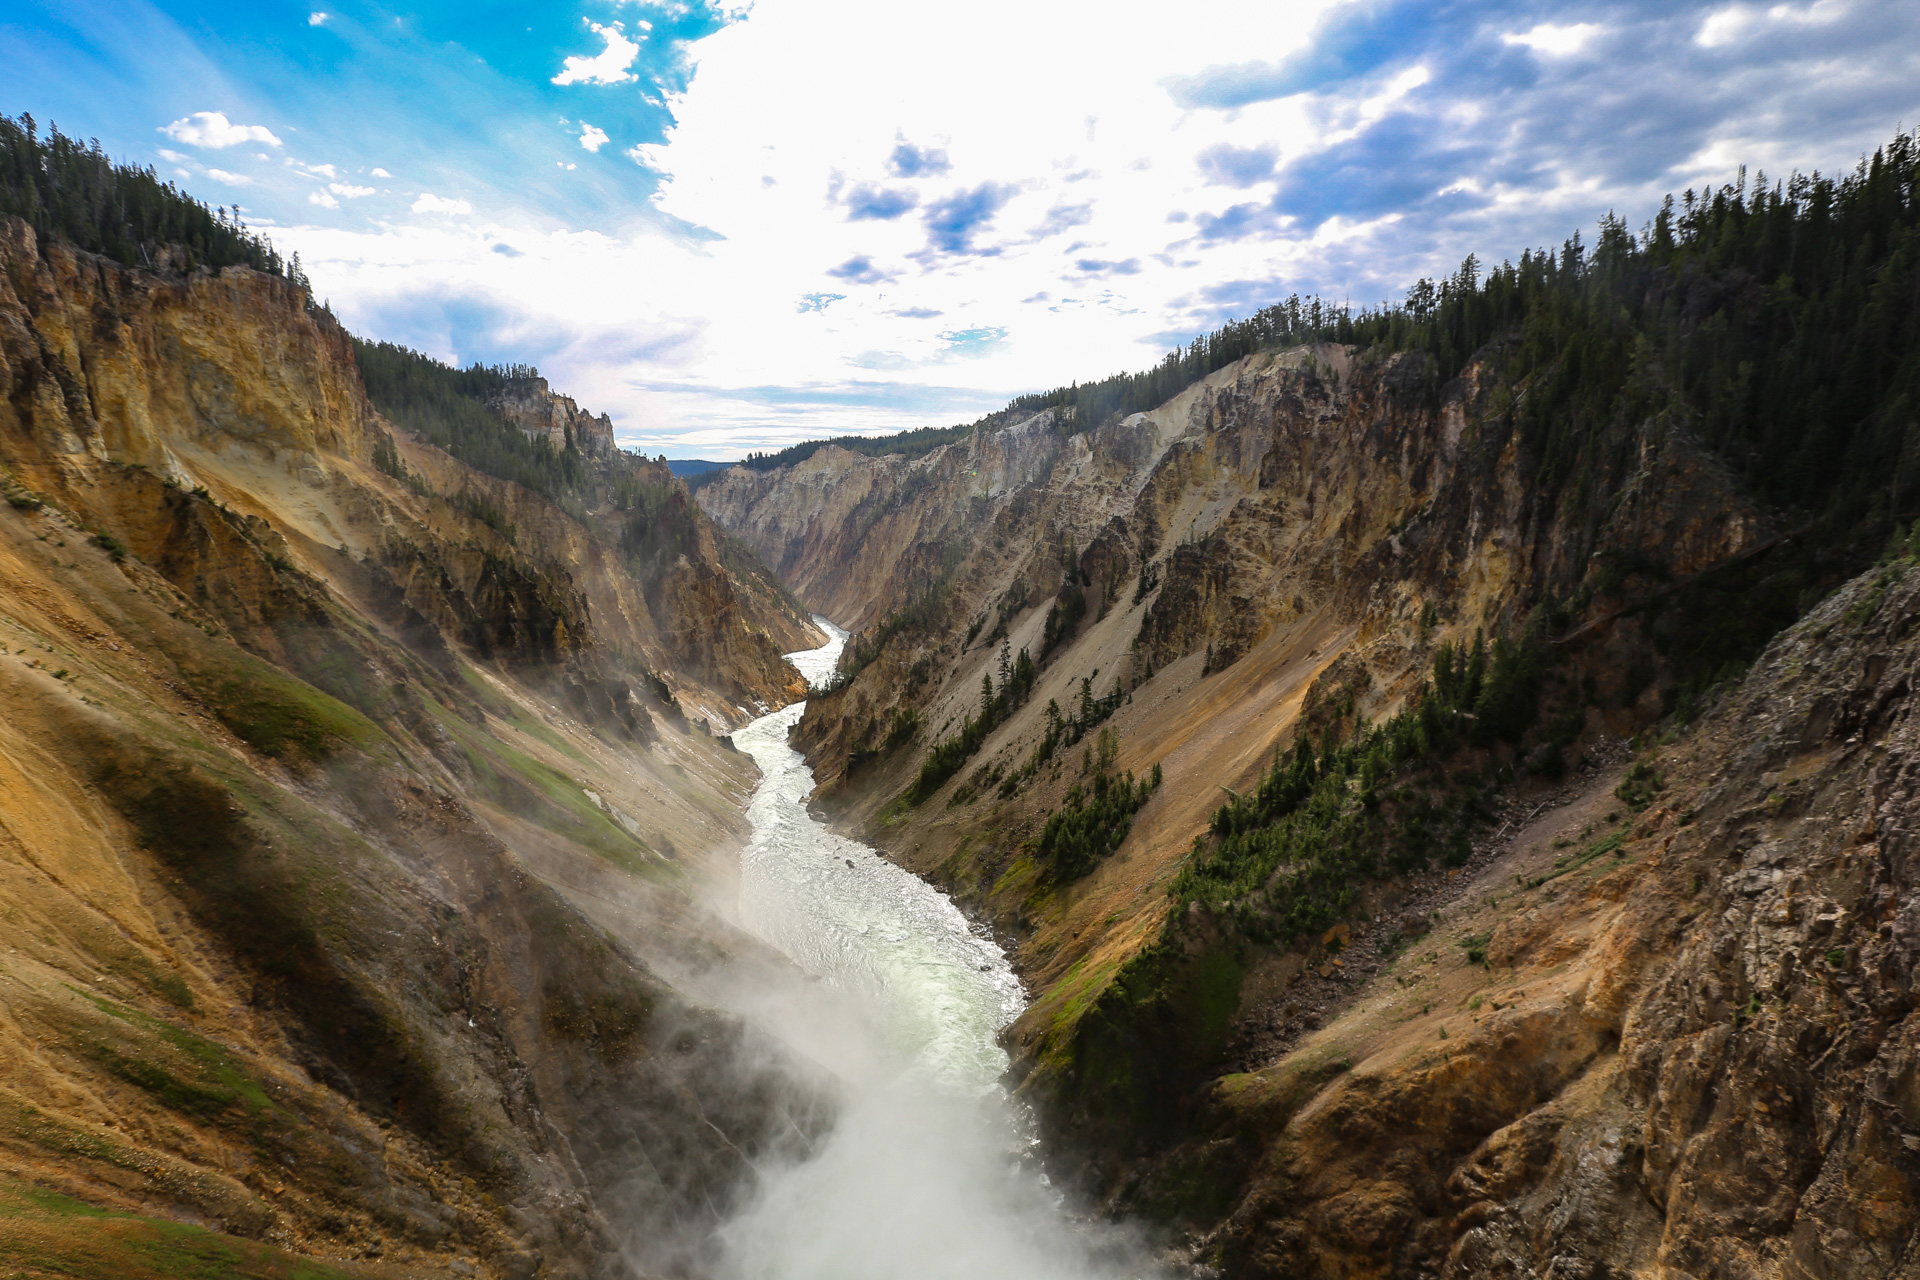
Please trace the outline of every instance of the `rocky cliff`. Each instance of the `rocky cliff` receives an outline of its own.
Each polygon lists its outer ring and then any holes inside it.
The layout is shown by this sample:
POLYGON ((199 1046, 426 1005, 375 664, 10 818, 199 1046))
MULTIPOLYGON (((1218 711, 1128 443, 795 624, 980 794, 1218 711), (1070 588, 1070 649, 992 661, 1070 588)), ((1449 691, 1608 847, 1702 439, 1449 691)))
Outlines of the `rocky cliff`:
POLYGON ((748 545, 812 609, 854 629, 868 627, 944 581, 985 526, 985 518, 1015 498, 1040 493, 1066 443, 1053 429, 1055 414, 1040 413, 906 462, 891 454, 872 458, 829 444, 799 464, 768 472, 735 466, 701 488, 697 500, 717 522, 748 545))
POLYGON ((1213 1084, 1202 1134, 1157 1172, 1161 1194, 1178 1178, 1212 1186, 1226 1214, 1201 1245, 1233 1273, 1252 1275, 1899 1275, 1920 1217, 1911 1025, 1915 997, 1914 686, 1920 603, 1911 561, 1901 558, 1846 586, 1775 643, 1710 716, 1636 764, 1643 787, 1609 769, 1517 832, 1439 914, 1378 930, 1372 976, 1341 992, 1337 1016, 1269 1065, 1213 1084))
POLYGON ((623 510, 576 510, 468 466, 382 419, 366 398, 349 338, 291 282, 246 268, 154 274, 81 253, 9 219, 0 228, 0 663, 0 1161, 0 1257, 101 1273, 282 1274, 282 1250, 423 1274, 525 1277, 672 1273, 697 1264, 714 1225, 751 1181, 750 1158, 816 1131, 831 1095, 700 995, 703 974, 743 966, 776 980, 783 966, 699 906, 701 887, 725 879, 753 769, 708 729, 803 688, 779 653, 807 636, 776 588, 729 572, 730 548, 661 465, 623 463, 623 510))
POLYGON ((552 392, 544 377, 532 376, 513 379, 504 390, 490 401, 490 405, 527 434, 546 441, 557 449, 577 448, 594 456, 609 457, 616 449, 611 418, 603 413, 597 417, 580 409, 573 398, 552 392))
MULTIPOLYGON (((1546 486, 1515 425, 1526 395, 1483 359, 1436 387, 1426 356, 1325 344, 1251 356, 1197 383, 1164 406, 1066 436, 1046 416, 915 459, 857 458, 826 449, 782 472, 734 471, 699 494, 710 513, 761 552, 812 606, 869 627, 850 649, 844 688, 812 701, 799 732, 824 783, 821 800, 904 863, 948 885, 1008 930, 1036 1000, 1010 1034, 1020 1073, 1076 1173, 1114 1207, 1182 1225, 1195 1256, 1244 1275, 1479 1274, 1652 1265, 1680 1234, 1703 1242, 1732 1229, 1727 1207, 1676 1225, 1669 1198, 1701 1195, 1737 1138, 1694 1108, 1656 1156, 1643 1128, 1678 1031, 1632 1061, 1621 1030, 1654 985, 1697 989, 1714 943, 1690 950, 1678 922, 1723 915, 1670 896, 1705 873, 1642 852, 1681 829, 1675 801, 1626 826, 1610 751, 1688 697, 1688 670, 1720 661, 1728 601, 1745 598, 1756 626, 1779 592, 1785 527, 1671 416, 1615 421, 1589 443, 1578 486, 1546 486), (1437 656, 1477 653, 1495 636, 1545 709, 1517 750, 1469 723, 1441 777, 1353 808, 1354 830, 1381 832, 1372 870, 1297 882, 1330 905, 1295 908, 1270 887, 1222 906, 1193 886, 1224 800, 1263 794, 1267 771, 1302 739, 1328 753, 1428 698, 1437 656), (1069 869, 1056 850, 1054 815, 1097 813, 1085 796, 1097 776, 1161 779, 1110 848, 1069 869), (1666 1174, 1619 1173, 1637 1160, 1672 1168, 1687 1148, 1701 1164, 1682 1193, 1666 1174), (1592 1247, 1555 1242, 1568 1213, 1592 1223, 1592 1247), (1270 909, 1317 921, 1310 931, 1260 932, 1270 909), (1580 804, 1581 821, 1539 817, 1558 798, 1580 804), (1024 689, 1004 656, 1024 652, 1037 664, 1024 689), (1560 867, 1595 842, 1604 853, 1560 867)), ((1697 1273, 1738 1274, 1742 1259, 1778 1258, 1786 1240, 1740 1218, 1751 1242, 1697 1273)), ((1719 977, 1721 1031, 1750 989, 1719 977)), ((1835 1080, 1820 1107, 1852 1107, 1856 1082, 1835 1080)), ((1752 734, 1723 719, 1706 744, 1752 734)), ((1709 831, 1693 816, 1679 847, 1709 831)))

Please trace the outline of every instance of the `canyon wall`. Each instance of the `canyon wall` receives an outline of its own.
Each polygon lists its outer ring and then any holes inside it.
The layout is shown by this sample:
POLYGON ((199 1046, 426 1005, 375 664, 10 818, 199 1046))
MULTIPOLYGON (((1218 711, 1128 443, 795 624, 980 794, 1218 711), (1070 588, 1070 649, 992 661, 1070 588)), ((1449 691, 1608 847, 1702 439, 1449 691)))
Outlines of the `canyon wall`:
MULTIPOLYGON (((1769 1224, 1740 1219, 1743 1244, 1705 1245, 1735 1228, 1715 1178, 1739 1179, 1734 1134, 1705 1101, 1735 1058, 1669 1065, 1709 1025, 1749 1035, 1751 979, 1716 970, 1716 1005, 1630 1049, 1634 1002, 1697 988, 1712 963, 1739 967, 1744 898, 1709 911, 1695 854, 1648 855, 1679 828, 1675 800, 1636 820, 1612 790, 1623 783, 1620 742, 1689 698, 1742 621, 1759 627, 1783 589, 1768 567, 1791 532, 1670 416, 1618 421, 1595 433, 1573 469, 1553 478, 1515 425, 1524 395, 1486 360, 1437 385, 1427 356, 1324 345, 1256 354, 1197 383, 1165 405, 1068 435, 1046 415, 911 459, 830 451, 776 472, 733 471, 697 495, 713 516, 774 564, 811 607, 867 630, 850 648, 841 689, 813 699, 797 733, 823 782, 818 801, 898 860, 947 886, 1006 931, 1035 1001, 1008 1035, 1022 1089, 1040 1105, 1066 1172, 1115 1210, 1154 1217, 1183 1233, 1189 1255, 1238 1275, 1518 1274, 1557 1266, 1630 1270, 1693 1250, 1704 1275, 1783 1256, 1787 1200, 1769 1224), (1494 819, 1461 820, 1440 870, 1395 869, 1338 888, 1342 923, 1277 938, 1204 911, 1182 877, 1205 857, 1215 808, 1255 791, 1278 754, 1387 721, 1427 691, 1436 656, 1531 638, 1551 733, 1469 749, 1454 772, 1494 819), (1072 875, 1040 853, 1042 829, 1103 774, 1161 779, 1113 851, 1072 875), (956 742, 989 704, 1002 708, 960 765, 934 773, 935 745, 956 742), (996 702, 1009 653, 1038 663, 1030 691, 996 702), (1593 1225, 1592 1247, 1554 1243, 1570 1204, 1593 1225), (1569 877, 1562 848, 1620 837, 1569 877), (1662 1099, 1662 1071, 1687 1076, 1684 1121, 1662 1099), (1055 751, 1062 722, 1085 724, 1085 744, 1055 751), (1606 1143, 1610 1201, 1587 1186, 1606 1143)), ((1858 1077, 1802 1087, 1807 1108, 1857 1107, 1858 1077)), ((1760 732, 1719 720, 1701 744, 1760 732)), ((1858 887, 1822 881, 1820 892, 1854 902, 1858 887)), ((1688 815, 1687 849, 1715 828, 1688 815)), ((1636 779, 1671 767, 1643 756, 1636 779)))
POLYGON ((785 964, 699 906, 702 887, 726 882, 755 771, 712 731, 805 689, 780 652, 808 642, 809 628, 773 582, 728 570, 740 559, 661 465, 627 461, 624 476, 659 501, 648 518, 574 510, 468 467, 382 419, 364 395, 349 337, 288 281, 247 269, 156 275, 76 252, 8 219, 0 232, 0 857, 0 1184, 10 1248, 130 1275, 155 1240, 205 1258, 272 1258, 271 1249, 420 1273, 515 1277, 683 1273, 700 1264, 715 1225, 752 1185, 751 1160, 819 1132, 832 1092, 700 995, 705 974, 784 971, 785 964), (80 1235, 59 1225, 81 1210, 115 1215, 80 1235))
POLYGON ((766 472, 735 466, 702 487, 697 496, 703 508, 756 553, 812 609, 852 628, 863 628, 911 602, 947 574, 985 527, 987 517, 1013 498, 1043 489, 1066 443, 1053 429, 1054 415, 1042 412, 907 463, 892 455, 870 457, 828 444, 797 465, 766 472))

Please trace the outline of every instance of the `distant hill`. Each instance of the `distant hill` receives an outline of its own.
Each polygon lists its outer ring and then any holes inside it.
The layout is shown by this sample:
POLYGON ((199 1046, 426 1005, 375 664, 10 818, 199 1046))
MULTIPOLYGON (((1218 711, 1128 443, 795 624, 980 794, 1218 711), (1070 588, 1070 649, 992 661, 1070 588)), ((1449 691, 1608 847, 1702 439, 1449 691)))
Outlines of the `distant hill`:
POLYGON ((734 465, 732 462, 691 459, 668 459, 667 464, 672 474, 684 478, 722 470, 734 465))

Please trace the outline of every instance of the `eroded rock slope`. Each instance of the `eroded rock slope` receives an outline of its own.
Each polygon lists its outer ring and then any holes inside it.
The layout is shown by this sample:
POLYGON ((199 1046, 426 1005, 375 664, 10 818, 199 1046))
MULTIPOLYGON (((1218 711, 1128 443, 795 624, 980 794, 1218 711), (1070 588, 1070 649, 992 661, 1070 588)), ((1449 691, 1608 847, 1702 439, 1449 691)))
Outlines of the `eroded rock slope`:
POLYGON ((1423 922, 1342 1015, 1273 1064, 1214 1084, 1203 1134, 1166 1168, 1240 1187, 1203 1247, 1237 1275, 1901 1275, 1920 1216, 1920 1112, 1913 1097, 1916 928, 1915 682, 1920 670, 1920 577, 1902 560, 1851 583, 1779 639, 1709 717, 1648 759, 1663 789, 1637 814, 1607 786, 1522 833, 1435 922, 1423 922))
MULTIPOLYGON (((1603 1267, 1648 1265, 1684 1233, 1727 1233, 1728 1216, 1655 1231, 1668 1181, 1619 1183, 1612 1253, 1551 1244, 1598 1156, 1582 1147, 1554 1157, 1554 1133, 1625 1134, 1627 1055, 1627 1012, 1657 975, 1698 973, 1674 948, 1687 907, 1656 898, 1624 907, 1647 859, 1625 835, 1566 877, 1551 841, 1603 842, 1624 829, 1617 774, 1589 774, 1598 830, 1541 833, 1522 820, 1571 765, 1613 759, 1620 738, 1660 719, 1681 699, 1680 674, 1775 605, 1768 558, 1794 530, 1746 494, 1675 418, 1660 414, 1604 427, 1554 480, 1516 428, 1527 387, 1503 382, 1495 353, 1439 386, 1424 355, 1323 345, 1248 356, 1156 409, 1076 432, 1044 415, 911 460, 822 451, 782 472, 734 471, 699 494, 711 513, 775 564, 809 606, 869 627, 850 648, 844 687, 812 701, 799 731, 823 782, 821 800, 905 863, 945 883, 1007 928, 1036 1000, 1010 1034, 1023 1082, 1084 1185, 1117 1207, 1180 1225, 1197 1257, 1249 1275, 1545 1274, 1555 1250, 1603 1267), (1187 873, 1213 850, 1210 820, 1223 801, 1254 794, 1279 753, 1326 754, 1416 704, 1442 656, 1494 642, 1539 705, 1526 736, 1452 719, 1459 752, 1437 767, 1438 808, 1407 787, 1352 811, 1435 870, 1437 887, 1382 855, 1352 880, 1300 881, 1312 932, 1262 925, 1270 886, 1237 901, 1206 898, 1187 873), (1542 878, 1528 932, 1502 920, 1449 927, 1470 946, 1427 943, 1446 995, 1359 1013, 1355 984, 1429 931, 1434 903, 1458 920, 1515 884, 1542 878), (1146 777, 1162 779, 1112 848, 1070 866, 1044 850, 1047 819, 1083 803, 1096 775, 1146 777), (1459 887, 1491 858, 1489 804, 1538 837, 1469 896, 1459 887), (1482 1016, 1486 963, 1504 966, 1496 1020, 1482 1016), (1025 652, 1037 666, 1009 699, 1003 657, 1025 652), (1379 954, 1341 956, 1342 943, 1363 935, 1379 954)), ((1680 830, 1671 805, 1634 825, 1635 841, 1680 830)))
POLYGON ((805 621, 728 573, 719 536, 663 466, 627 461, 621 474, 655 517, 575 511, 471 468, 386 422, 367 402, 348 337, 288 281, 247 269, 155 275, 74 251, 7 220, 0 231, 0 773, 0 1190, 9 1207, 0 1252, 58 1262, 65 1248, 128 1248, 87 1265, 137 1267, 140 1219, 117 1219, 93 1236, 34 1225, 72 1202, 189 1224, 323 1258, 501 1277, 667 1274, 697 1266, 714 1224, 749 1183, 751 1155, 814 1131, 827 1095, 739 1023, 688 992, 704 970, 775 962, 696 905, 699 887, 724 875, 753 768, 708 730, 803 688, 779 652, 806 641, 805 621))

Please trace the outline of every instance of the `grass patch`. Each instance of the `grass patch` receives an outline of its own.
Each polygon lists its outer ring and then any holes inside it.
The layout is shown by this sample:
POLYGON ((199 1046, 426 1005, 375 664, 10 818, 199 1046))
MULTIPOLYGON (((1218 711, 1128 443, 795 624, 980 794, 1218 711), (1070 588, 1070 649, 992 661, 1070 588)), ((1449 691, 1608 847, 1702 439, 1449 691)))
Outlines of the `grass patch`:
POLYGON ((564 736, 517 704, 510 704, 503 718, 516 729, 524 733, 566 757, 583 765, 591 764, 590 759, 564 736))
POLYGON ((1080 1019, 1107 987, 1118 967, 1117 962, 1109 961, 1088 967, 1084 958, 1074 965, 1062 979, 1057 989, 1070 989, 1053 1021, 1056 1028, 1069 1028, 1080 1019))
POLYGON ((172 1109, 210 1120, 237 1104, 249 1115, 279 1111, 260 1082, 239 1068, 224 1047, 166 1021, 76 988, 68 988, 100 1011, 169 1046, 182 1060, 173 1065, 186 1067, 185 1076, 150 1056, 138 1054, 131 1045, 113 1045, 99 1039, 82 1046, 85 1053, 118 1077, 150 1093, 172 1109))
POLYGON ((1640 760, 1631 767, 1615 791, 1616 797, 1624 802, 1634 812, 1643 812, 1666 787, 1664 776, 1657 772, 1651 760, 1640 760))
POLYGON ((503 807, 589 849, 633 874, 664 880, 677 880, 677 871, 655 855, 654 851, 592 802, 574 779, 493 737, 485 735, 443 707, 429 700, 441 723, 460 745, 474 774, 479 791, 503 807))
POLYGON ((1620 849, 1626 840, 1627 832, 1624 828, 1594 842, 1578 854, 1568 855, 1556 860, 1550 872, 1527 882, 1527 888, 1537 888, 1553 880, 1589 865, 1596 860, 1620 849))
POLYGON ((99 1208, 44 1189, 13 1182, 0 1182, 0 1275, 15 1276, 55 1276, 81 1280, 352 1280, 347 1272, 259 1243, 187 1225, 99 1208))
POLYGON ((1494 931, 1490 929, 1479 933, 1470 935, 1460 940, 1458 944, 1464 951, 1468 963, 1475 965, 1485 964, 1486 951, 1494 931))
POLYGON ((997 898, 1007 894, 1017 894, 1024 900, 1035 890, 1041 878, 1041 868, 1032 858, 1024 855, 1014 858, 989 890, 989 896, 997 898))
POLYGON ((585 765, 591 763, 588 757, 566 738, 515 700, 504 696, 489 684, 475 668, 462 661, 457 667, 462 682, 484 709, 522 732, 570 759, 585 765))
POLYGON ((374 723, 348 705, 250 655, 236 654, 230 667, 207 681, 214 710, 233 732, 252 747, 276 758, 321 762, 348 745, 370 750, 385 736, 374 723))

